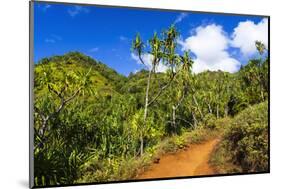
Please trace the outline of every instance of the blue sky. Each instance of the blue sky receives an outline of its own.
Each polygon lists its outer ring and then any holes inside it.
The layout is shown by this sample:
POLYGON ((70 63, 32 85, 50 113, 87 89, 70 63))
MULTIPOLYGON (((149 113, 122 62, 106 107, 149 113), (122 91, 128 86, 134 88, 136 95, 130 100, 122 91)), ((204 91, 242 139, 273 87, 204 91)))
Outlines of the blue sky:
MULTIPOLYGON (((143 68, 130 50, 131 42, 138 31, 144 40, 150 39, 154 31, 160 32, 172 24, 176 24, 181 34, 178 52, 180 53, 184 50, 191 50, 193 56, 195 60, 195 72, 203 71, 207 69, 211 70, 215 70, 219 69, 231 72, 235 72, 240 65, 246 63, 249 58, 258 55, 252 44, 254 40, 259 40, 263 42, 267 45, 267 19, 255 16, 240 16, 202 13, 132 9, 89 6, 81 6, 61 4, 50 4, 35 2, 34 25, 34 56, 35 62, 45 57, 56 55, 62 55, 70 51, 79 51, 96 59, 106 64, 123 75, 127 75, 131 72, 135 72, 143 68)), ((164 71, 166 66, 163 66, 159 71, 164 71)), ((147 55, 147 63, 149 66, 149 55, 147 55)))

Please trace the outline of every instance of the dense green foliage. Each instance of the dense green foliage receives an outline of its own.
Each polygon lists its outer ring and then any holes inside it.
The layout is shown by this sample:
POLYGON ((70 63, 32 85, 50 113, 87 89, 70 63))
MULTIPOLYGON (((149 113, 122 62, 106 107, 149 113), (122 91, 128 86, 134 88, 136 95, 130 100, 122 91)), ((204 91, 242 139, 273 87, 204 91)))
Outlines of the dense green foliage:
POLYGON ((134 178, 138 168, 148 163, 161 145, 163 149, 169 149, 169 145, 177 148, 182 146, 188 133, 199 133, 217 129, 217 119, 235 115, 244 110, 242 115, 237 116, 237 124, 232 123, 234 130, 229 130, 227 137, 238 136, 244 140, 235 146, 231 146, 232 153, 243 153, 237 151, 240 147, 243 151, 246 146, 257 149, 251 145, 257 145, 263 149, 259 151, 248 149, 244 152, 248 159, 237 156, 236 162, 244 165, 253 170, 260 170, 257 164, 261 165, 259 161, 266 161, 265 152, 266 138, 259 139, 259 143, 252 143, 252 137, 260 136, 260 130, 265 136, 267 127, 264 125, 267 115, 256 113, 250 114, 249 110, 244 109, 253 104, 263 102, 267 105, 268 91, 268 60, 261 57, 251 61, 238 72, 233 74, 220 71, 214 72, 207 71, 196 75, 191 72, 193 62, 187 51, 180 55, 176 53, 178 32, 173 26, 160 35, 155 34, 148 43, 142 42, 139 34, 133 42, 133 52, 142 60, 142 55, 150 52, 153 58, 151 67, 125 77, 100 62, 78 52, 71 52, 64 55, 43 59, 35 65, 34 95, 34 121, 35 145, 34 149, 35 169, 35 186, 119 180, 134 178), (165 73, 159 73, 155 70, 161 61, 169 68, 165 73), (250 128, 246 127, 257 119, 263 120, 261 128, 255 122, 250 128), (128 173, 128 167, 132 169, 128 173))
POLYGON ((268 169, 268 112, 268 106, 267 102, 265 102, 260 104, 252 106, 243 111, 236 116, 235 117, 227 129, 224 139, 224 147, 228 153, 231 163, 240 167, 244 172, 267 171, 268 169))
POLYGON ((224 136, 219 148, 216 151, 214 155, 213 162, 220 170, 218 171, 227 173, 230 172, 242 171, 243 172, 261 172, 268 171, 269 167, 268 166, 268 112, 268 102, 264 102, 259 104, 249 107, 241 112, 230 121, 228 126, 225 130, 224 136))

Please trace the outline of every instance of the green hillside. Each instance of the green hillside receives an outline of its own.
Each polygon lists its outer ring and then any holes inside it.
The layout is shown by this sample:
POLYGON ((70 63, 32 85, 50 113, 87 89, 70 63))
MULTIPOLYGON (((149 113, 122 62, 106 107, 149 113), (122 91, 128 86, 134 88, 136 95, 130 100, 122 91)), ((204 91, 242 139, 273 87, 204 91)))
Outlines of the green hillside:
POLYGON ((173 152, 186 147, 190 144, 206 140, 212 137, 222 138, 226 145, 220 149, 226 149, 231 162, 243 169, 235 169, 235 172, 266 171, 268 167, 267 162, 268 155, 266 151, 267 137, 267 114, 262 114, 268 102, 269 91, 268 80, 268 60, 266 52, 261 43, 256 43, 259 53, 236 73, 231 73, 220 71, 207 71, 197 74, 192 73, 193 61, 189 53, 176 54, 177 38, 178 34, 175 27, 172 26, 161 35, 156 34, 147 42, 143 42, 138 34, 132 44, 132 50, 142 63, 142 55, 146 53, 153 54, 152 68, 133 73, 126 77, 104 64, 78 52, 71 52, 64 55, 45 58, 35 64, 34 79, 34 172, 36 186, 115 181, 133 179, 163 153, 173 152), (160 73, 154 71, 161 62, 168 68, 166 72, 160 73), (240 136, 238 145, 231 142, 236 136, 240 136), (260 140, 257 144, 253 142, 256 137, 260 140), (148 44, 147 49, 142 46, 148 44))
POLYGON ((119 74, 114 70, 102 63, 93 59, 90 57, 78 52, 70 52, 66 54, 61 56, 53 56, 49 58, 45 58, 41 60, 36 64, 35 69, 35 74, 43 70, 44 68, 49 69, 53 69, 50 78, 57 78, 62 76, 60 75, 55 75, 58 73, 55 71, 63 70, 67 72, 84 72, 91 69, 91 80, 95 85, 99 89, 108 90, 112 89, 113 90, 118 91, 123 84, 127 79, 124 75, 119 74))

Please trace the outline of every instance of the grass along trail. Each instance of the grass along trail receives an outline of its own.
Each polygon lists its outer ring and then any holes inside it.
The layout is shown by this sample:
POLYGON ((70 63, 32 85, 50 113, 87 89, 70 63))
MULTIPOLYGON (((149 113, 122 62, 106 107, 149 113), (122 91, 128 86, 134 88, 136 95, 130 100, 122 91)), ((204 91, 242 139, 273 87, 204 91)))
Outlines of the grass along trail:
POLYGON ((216 139, 212 139, 199 144, 193 144, 189 147, 172 154, 165 154, 161 157, 159 162, 151 165, 146 171, 136 177, 138 179, 159 178, 168 177, 189 176, 214 174, 215 173, 211 166, 208 164, 210 157, 211 153, 216 145, 220 141, 217 137, 216 139))

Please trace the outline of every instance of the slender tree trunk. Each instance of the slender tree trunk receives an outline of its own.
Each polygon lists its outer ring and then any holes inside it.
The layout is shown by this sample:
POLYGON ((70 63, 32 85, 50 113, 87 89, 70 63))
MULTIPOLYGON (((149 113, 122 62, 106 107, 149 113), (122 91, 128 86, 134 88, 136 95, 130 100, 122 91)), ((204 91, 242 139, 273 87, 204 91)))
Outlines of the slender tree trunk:
POLYGON ((219 118, 219 105, 217 103, 216 110, 217 118, 219 118))
POLYGON ((228 116, 228 106, 226 104, 225 109, 225 117, 228 116))
POLYGON ((172 114, 172 125, 174 129, 174 130, 176 134, 176 108, 173 104, 172 111, 173 111, 172 114))
POLYGON ((261 87, 261 96, 263 102, 265 100, 263 91, 263 87, 261 87))
POLYGON ((208 105, 209 113, 212 114, 212 109, 210 103, 208 103, 208 105))
POLYGON ((150 69, 148 78, 147 83, 146 91, 145 100, 145 104, 144 115, 143 120, 144 118, 144 124, 141 132, 140 143, 141 141, 140 152, 142 156, 143 154, 144 143, 143 136, 143 130, 144 130, 146 126, 146 122, 148 111, 149 95, 150 84, 151 76, 153 68, 151 69, 150 69))
POLYGON ((257 76, 256 76, 258 80, 261 92, 261 100, 264 101, 265 100, 263 90, 263 85, 261 77, 263 77, 259 75, 257 76))
POLYGON ((143 134, 141 131, 140 144, 141 142, 140 147, 140 154, 143 155, 143 149, 144 145, 143 138, 143 134))
POLYGON ((39 130, 39 136, 42 137, 44 136, 46 128, 47 128, 47 124, 48 120, 49 119, 45 118, 42 120, 42 125, 39 130))
POLYGON ((197 127, 197 121, 196 117, 192 111, 193 120, 194 124, 193 122, 194 128, 195 130, 197 127))
POLYGON ((193 98, 195 105, 196 103, 197 110, 198 110, 202 120, 203 120, 204 117, 198 103, 196 98, 194 94, 193 96, 193 98))
POLYGON ((186 91, 184 91, 182 96, 180 100, 179 99, 178 103, 173 105, 172 108, 172 125, 174 128, 175 134, 176 132, 176 118, 177 120, 176 115, 176 111, 182 103, 185 97, 186 93, 186 91))
POLYGON ((149 98, 149 94, 150 82, 151 78, 152 68, 149 72, 149 76, 148 77, 146 91, 145 100, 145 104, 144 117, 144 121, 146 121, 148 109, 149 98))

